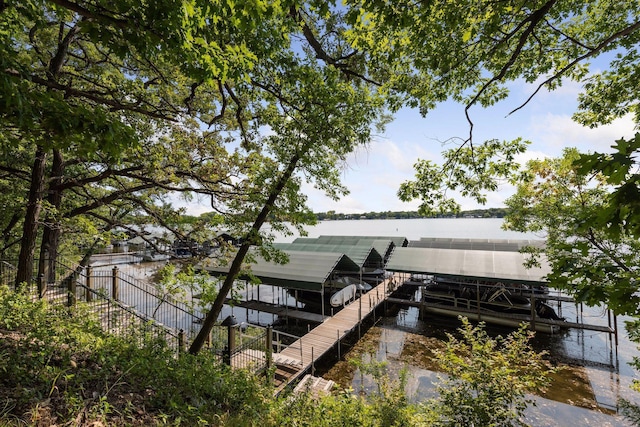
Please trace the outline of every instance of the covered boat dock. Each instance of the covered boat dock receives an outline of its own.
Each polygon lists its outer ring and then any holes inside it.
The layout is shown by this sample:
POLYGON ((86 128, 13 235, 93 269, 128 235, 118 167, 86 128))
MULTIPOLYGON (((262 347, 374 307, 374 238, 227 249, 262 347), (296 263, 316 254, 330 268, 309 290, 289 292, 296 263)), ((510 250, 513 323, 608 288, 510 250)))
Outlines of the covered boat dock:
MULTIPOLYGON (((283 264, 270 260, 266 260, 260 256, 257 250, 252 250, 249 255, 256 261, 251 264, 251 275, 260 279, 262 283, 272 285, 291 290, 295 291, 309 291, 318 293, 323 305, 320 321, 324 318, 326 312, 324 308, 324 301, 325 283, 338 278, 338 272, 349 272, 355 274, 360 273, 360 266, 343 253, 331 252, 324 252, 284 251, 288 258, 288 262, 283 264)), ((229 265, 218 265, 210 260, 199 265, 199 269, 214 275, 223 275, 228 274, 229 265)), ((265 303, 261 303, 258 294, 258 300, 251 301, 252 308, 260 311, 271 312, 277 309, 278 314, 282 314, 282 307, 277 308, 265 303)), ((243 275, 239 279, 249 279, 249 275, 243 275)), ((289 314, 295 316, 294 310, 287 310, 289 314)))
MULTIPOLYGON (((544 241, 518 240, 463 239, 440 239, 430 238, 410 242, 408 247, 395 249, 386 265, 386 269, 399 275, 404 284, 411 285, 424 286, 424 277, 439 277, 449 281, 473 285, 499 285, 512 290, 516 290, 522 295, 532 299, 530 304, 534 307, 536 299, 557 302, 559 311, 562 303, 575 303, 572 297, 542 293, 537 290, 550 285, 545 276, 551 272, 551 268, 544 254, 538 255, 538 265, 527 266, 530 255, 519 251, 525 247, 544 248, 544 241), (522 290, 522 285, 530 289, 526 292, 522 290)), ((575 328, 609 333, 610 341, 614 335, 617 347, 617 320, 608 309, 608 326, 587 324, 582 321, 571 322, 537 317, 534 309, 529 316, 481 311, 479 301, 474 308, 461 306, 449 307, 421 300, 406 303, 436 314, 455 315, 461 314, 476 320, 492 321, 499 324, 516 326, 524 321, 529 322, 532 328, 552 333, 560 328, 575 328)), ((402 303, 402 300, 394 299, 391 302, 402 303)))

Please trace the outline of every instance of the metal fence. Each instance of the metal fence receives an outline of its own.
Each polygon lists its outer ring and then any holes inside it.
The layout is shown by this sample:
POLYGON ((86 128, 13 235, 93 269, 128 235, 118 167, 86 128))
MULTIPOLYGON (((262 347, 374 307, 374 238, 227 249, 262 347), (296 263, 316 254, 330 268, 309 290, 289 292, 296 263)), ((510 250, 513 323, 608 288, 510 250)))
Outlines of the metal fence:
POLYGON ((87 268, 85 274, 85 280, 83 284, 86 288, 104 292, 112 298, 144 316, 175 330, 183 330, 189 342, 198 331, 203 315, 198 309, 196 305, 180 301, 167 292, 163 293, 161 289, 153 286, 123 272, 117 266, 110 269, 103 269, 87 268))
POLYGON ((4 260, 0 260, 0 284, 8 286, 13 286, 15 279, 17 270, 15 266, 9 262, 4 260))
POLYGON ((272 349, 270 344, 271 328, 266 328, 257 336, 246 337, 240 344, 232 348, 228 356, 223 355, 223 360, 234 368, 250 370, 256 372, 266 369, 270 364, 271 355, 272 349))
MULTIPOLYGON (((156 287, 123 272, 117 267, 84 267, 59 262, 56 266, 57 283, 47 283, 43 278, 35 279, 30 289, 35 298, 44 298, 52 303, 73 306, 80 301, 88 303, 87 309, 95 314, 102 328, 111 333, 137 340, 141 344, 146 337, 163 338, 169 347, 177 351, 184 351, 198 332, 203 315, 195 304, 180 301, 156 287)), ((251 370, 255 372, 262 371, 270 366, 273 352, 279 352, 298 337, 268 328, 252 325, 234 326, 231 331, 228 327, 215 325, 207 338, 205 347, 233 367, 251 370), (233 331, 233 341, 229 340, 233 331)), ((0 261, 0 282, 13 287, 16 269, 11 262, 0 261)))
MULTIPOLYGON (((71 307, 80 301, 87 303, 86 309, 93 313, 104 330, 116 335, 123 336, 138 340, 139 345, 147 337, 163 338, 169 347, 177 351, 182 350, 186 347, 186 337, 184 331, 172 328, 163 324, 139 311, 113 296, 113 289, 101 288, 95 289, 91 287, 92 278, 86 275, 86 270, 79 268, 57 284, 48 284, 42 297, 53 303, 63 304, 71 307)), ((33 293, 37 294, 36 290, 37 284, 33 284, 32 289, 33 293)))

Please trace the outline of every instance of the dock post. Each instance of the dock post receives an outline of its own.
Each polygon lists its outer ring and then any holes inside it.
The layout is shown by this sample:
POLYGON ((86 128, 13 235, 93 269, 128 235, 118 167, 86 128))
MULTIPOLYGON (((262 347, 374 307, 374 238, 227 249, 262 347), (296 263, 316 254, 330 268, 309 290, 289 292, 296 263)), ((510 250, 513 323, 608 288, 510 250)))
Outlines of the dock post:
POLYGON ((314 352, 314 348, 312 345, 311 350, 311 360, 312 358, 311 365, 311 375, 314 376, 315 376, 315 363, 314 352))
POLYGON ((223 357, 224 362, 230 366, 232 366, 232 356, 235 349, 235 333, 236 327, 238 323, 236 319, 233 315, 229 315, 222 321, 220 325, 227 327, 227 346, 226 351, 223 357))
POLYGON ((180 329, 178 335, 178 352, 181 353, 185 353, 186 351, 186 340, 185 333, 183 329, 180 329))
POLYGON ((362 295, 361 293, 359 300, 359 309, 358 332, 358 339, 361 339, 361 332, 362 314, 362 301, 361 299, 362 295))
POLYGON ((616 349, 616 353, 617 353, 618 341, 618 333, 617 320, 617 316, 614 312, 613 321, 614 319, 614 333, 616 349))
POLYGON ((535 296, 533 293, 530 300, 531 312, 531 324, 530 328, 531 330, 535 330, 536 316, 536 306, 535 308, 536 301, 535 296))
POLYGON ((611 331, 612 331, 612 327, 611 310, 609 309, 607 309, 608 324, 609 330, 609 341, 611 346, 613 347, 613 343, 612 341, 613 339, 611 331))
MULTIPOLYGON (((419 287, 421 293, 420 296, 419 318, 419 319, 424 320, 425 320, 426 316, 426 312, 424 307, 426 302, 425 300, 426 298, 426 285, 424 285, 419 287)), ((454 304, 455 306, 455 302, 454 300, 454 304)))
POLYGON ((76 273, 77 272, 73 271, 68 278, 67 287, 67 303, 68 307, 70 307, 75 306, 76 302, 76 273))
POLYGON ((337 344, 338 360, 342 359, 341 358, 340 343, 340 333, 338 328, 337 333, 337 344))
POLYGON ((477 314, 478 318, 477 321, 479 322, 481 321, 480 304, 480 294, 479 283, 476 283, 476 292, 477 314))

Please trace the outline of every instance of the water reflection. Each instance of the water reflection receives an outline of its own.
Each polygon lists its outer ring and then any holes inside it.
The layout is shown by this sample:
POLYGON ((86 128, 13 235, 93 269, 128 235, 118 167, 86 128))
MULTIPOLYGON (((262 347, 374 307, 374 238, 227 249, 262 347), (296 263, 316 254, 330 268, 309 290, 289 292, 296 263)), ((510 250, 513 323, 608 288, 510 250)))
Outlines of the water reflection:
MULTIPOLYGON (((600 332, 570 331, 555 335, 539 334, 532 343, 536 349, 549 351, 550 360, 564 367, 553 378, 552 385, 544 396, 535 396, 537 405, 527 410, 526 421, 534 426, 561 426, 570 425, 593 426, 627 426, 632 425, 616 413, 616 402, 621 397, 633 401, 638 401, 638 395, 629 388, 634 372, 628 365, 635 347, 622 335, 617 361, 607 334, 600 332)), ((423 401, 433 396, 438 378, 433 361, 433 349, 442 348, 446 333, 455 333, 458 325, 451 321, 420 321, 417 308, 400 309, 396 316, 384 318, 382 322, 368 332, 347 357, 375 358, 379 361, 387 361, 390 375, 395 378, 401 368, 406 368, 410 375, 406 390, 409 397, 416 401, 423 401)), ((370 392, 375 386, 372 379, 361 375, 356 368, 341 360, 323 376, 358 392, 370 392)), ((486 329, 491 335, 506 334, 509 330, 490 326, 486 329)))

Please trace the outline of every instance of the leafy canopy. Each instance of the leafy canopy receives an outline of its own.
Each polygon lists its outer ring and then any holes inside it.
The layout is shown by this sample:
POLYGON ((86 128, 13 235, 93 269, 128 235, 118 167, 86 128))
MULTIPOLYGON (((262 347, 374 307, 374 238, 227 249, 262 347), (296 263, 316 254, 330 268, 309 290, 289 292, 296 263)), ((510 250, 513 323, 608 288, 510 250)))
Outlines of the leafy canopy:
POLYGON ((568 291, 580 301, 593 305, 605 303, 618 314, 639 315, 640 297, 637 293, 638 287, 636 270, 640 262, 640 242, 621 229, 613 231, 597 220, 601 215, 605 215, 609 206, 610 186, 603 174, 583 175, 576 163, 582 158, 576 149, 566 149, 562 158, 530 161, 515 194, 506 201, 509 212, 505 219, 505 228, 522 232, 539 232, 546 235, 546 248, 544 252, 553 269, 547 279, 554 287, 568 291))

